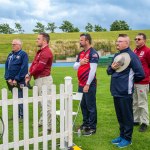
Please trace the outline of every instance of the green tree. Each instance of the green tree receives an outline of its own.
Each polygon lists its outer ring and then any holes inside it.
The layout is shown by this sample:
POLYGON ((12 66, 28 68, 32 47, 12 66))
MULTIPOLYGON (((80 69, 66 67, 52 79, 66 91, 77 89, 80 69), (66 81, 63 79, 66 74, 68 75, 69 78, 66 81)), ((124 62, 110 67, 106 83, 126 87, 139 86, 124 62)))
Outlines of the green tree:
POLYGON ((34 31, 32 32, 37 33, 45 32, 45 27, 42 23, 38 22, 37 23, 35 27, 36 28, 32 30, 34 31))
POLYGON ((126 30, 130 30, 130 27, 129 26, 125 21, 121 20, 117 20, 113 22, 110 26, 110 31, 115 31, 126 30))
POLYGON ((9 24, 5 23, 4 24, 0 24, 0 33, 3 34, 11 34, 15 32, 14 29, 10 28, 9 24))
POLYGON ((91 23, 87 23, 87 25, 85 27, 86 32, 93 32, 93 25, 91 23))
POLYGON ((54 32, 57 27, 57 25, 56 27, 54 22, 51 23, 48 23, 46 29, 47 31, 48 29, 51 33, 55 33, 54 32))
POLYGON ((66 20, 64 21, 63 21, 62 25, 58 28, 60 29, 64 32, 79 32, 80 31, 77 27, 73 27, 75 26, 70 22, 66 20))
POLYGON ((94 27, 94 31, 97 32, 107 31, 107 29, 103 28, 99 25, 95 25, 94 27))
POLYGON ((79 28, 75 27, 73 31, 74 32, 80 32, 79 28))
POLYGON ((23 33, 24 31, 22 28, 21 24, 19 23, 15 23, 15 27, 16 31, 15 32, 19 33, 23 33))

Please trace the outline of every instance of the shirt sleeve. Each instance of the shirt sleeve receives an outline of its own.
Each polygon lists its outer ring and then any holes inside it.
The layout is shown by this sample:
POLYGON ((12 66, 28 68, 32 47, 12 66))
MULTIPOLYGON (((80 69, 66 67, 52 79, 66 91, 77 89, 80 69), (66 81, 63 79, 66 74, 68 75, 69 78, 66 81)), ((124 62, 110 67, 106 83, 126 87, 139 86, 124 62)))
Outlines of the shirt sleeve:
POLYGON ((90 70, 87 82, 86 84, 90 85, 94 78, 96 73, 97 68, 97 64, 95 63, 90 63, 90 70))
POLYGON ((79 58, 80 56, 80 52, 75 63, 74 64, 73 68, 76 70, 78 70, 78 69, 80 66, 79 58))

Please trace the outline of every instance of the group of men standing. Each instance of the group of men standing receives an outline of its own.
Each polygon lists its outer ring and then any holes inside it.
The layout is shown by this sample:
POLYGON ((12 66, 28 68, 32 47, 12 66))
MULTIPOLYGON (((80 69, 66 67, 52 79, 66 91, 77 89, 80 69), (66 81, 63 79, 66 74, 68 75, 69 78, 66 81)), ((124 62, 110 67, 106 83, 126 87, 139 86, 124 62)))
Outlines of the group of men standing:
MULTIPOLYGON (((116 47, 119 52, 115 54, 112 62, 107 69, 107 73, 111 76, 111 86, 110 84, 111 93, 114 98, 114 104, 118 121, 120 126, 120 135, 111 142, 121 148, 130 145, 132 139, 133 125, 140 125, 139 131, 142 132, 146 131, 147 127, 149 124, 149 120, 148 103, 147 96, 149 88, 150 64, 150 49, 146 45, 146 35, 140 32, 135 39, 136 48, 134 52, 129 48, 130 42, 130 38, 125 34, 120 34, 116 42, 116 47)), ((21 98, 22 96, 22 87, 27 86, 33 75, 35 84, 38 88, 39 95, 43 94, 42 93, 42 85, 47 85, 49 95, 51 92, 51 87, 53 80, 51 74, 51 69, 53 58, 52 53, 48 45, 50 38, 48 34, 44 33, 40 33, 37 38, 37 45, 39 48, 28 72, 28 58, 27 53, 22 50, 22 42, 18 39, 12 40, 12 52, 8 56, 5 67, 5 78, 7 82, 9 88, 12 92, 13 87, 18 87, 18 97, 21 98)), ((84 33, 80 35, 80 47, 84 49, 78 54, 77 59, 73 67, 77 72, 78 79, 79 83, 78 91, 83 93, 81 104, 81 108, 83 117, 83 122, 80 127, 83 135, 88 136, 96 133, 97 118, 96 97, 97 82, 96 77, 96 73, 97 67, 99 60, 99 56, 95 49, 91 46, 92 42, 92 37, 88 33, 84 33)), ((49 100, 48 105, 48 130, 51 130, 51 111, 50 106, 51 104, 49 100)), ((19 106, 19 118, 23 118, 23 107, 21 103, 19 106)), ((39 126, 42 126, 42 110, 41 115, 39 122, 39 126)), ((40 103, 41 108, 43 103, 40 103)))

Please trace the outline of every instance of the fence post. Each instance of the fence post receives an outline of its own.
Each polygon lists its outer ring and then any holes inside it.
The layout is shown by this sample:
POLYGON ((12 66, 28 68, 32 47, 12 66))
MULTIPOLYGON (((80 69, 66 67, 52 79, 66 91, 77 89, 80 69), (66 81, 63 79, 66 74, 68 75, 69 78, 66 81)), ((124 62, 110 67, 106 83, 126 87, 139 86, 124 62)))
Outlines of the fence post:
POLYGON ((51 118, 52 118, 51 122, 52 126, 52 132, 51 130, 52 140, 52 150, 56 150, 56 85, 52 85, 52 92, 51 97, 52 95, 51 104, 52 108, 51 106, 52 110, 51 108, 52 115, 51 118))
POLYGON ((38 142, 38 88, 39 87, 35 86, 33 88, 33 129, 34 133, 33 131, 34 135, 34 150, 38 150, 39 149, 38 142))
POLYGON ((13 88, 13 130, 14 144, 14 148, 15 150, 19 150, 19 129, 18 114, 18 101, 19 103, 18 96, 18 88, 13 88))
POLYGON ((7 96, 8 98, 7 93, 7 89, 2 89, 2 116, 4 123, 4 127, 5 131, 4 129, 3 142, 3 150, 8 150, 8 103, 7 96))
POLYGON ((43 118, 43 150, 47 150, 48 147, 46 146, 48 145, 47 140, 47 98, 48 100, 47 95, 47 87, 48 86, 44 85, 42 87, 42 104, 43 118))
MULTIPOLYGON (((70 92, 69 88, 71 88, 72 82, 72 78, 69 76, 67 76, 63 79, 65 79, 65 93, 67 96, 67 98, 65 98, 65 131, 69 130, 68 129, 68 116, 69 106, 68 103, 69 99, 68 95, 69 97, 69 92, 70 92)), ((68 147, 68 135, 65 139, 65 146, 68 147)), ((71 116, 72 118, 72 113, 71 116)), ((72 123, 71 124, 72 126, 72 123)), ((68 134, 69 136, 69 133, 68 134)))
POLYGON ((24 127, 23 125, 24 133, 24 148, 25 150, 29 150, 29 119, 28 104, 28 88, 27 87, 23 87, 23 117, 24 115, 23 121, 24 127))
POLYGON ((61 84, 60 87, 60 149, 64 149, 65 147, 65 142, 64 137, 65 137, 64 133, 65 135, 64 131, 65 127, 64 129, 65 125, 64 127, 64 122, 65 120, 64 119, 65 115, 64 117, 65 112, 64 107, 64 97, 65 99, 64 93, 65 95, 64 90, 64 84, 61 84))

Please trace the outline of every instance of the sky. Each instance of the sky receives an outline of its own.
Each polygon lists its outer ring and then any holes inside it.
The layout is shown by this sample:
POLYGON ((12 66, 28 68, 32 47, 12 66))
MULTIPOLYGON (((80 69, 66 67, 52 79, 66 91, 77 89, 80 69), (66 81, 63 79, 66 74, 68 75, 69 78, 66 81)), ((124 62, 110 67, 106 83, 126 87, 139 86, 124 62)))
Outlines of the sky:
MULTIPOLYGON (((93 25, 99 25, 105 28, 109 31, 111 24, 116 20, 125 20, 132 30, 150 29, 150 17, 149 13, 150 9, 150 1, 148 0, 109 0, 0 0, 0 24, 4 23, 8 23, 11 28, 15 28, 15 23, 20 23, 22 27, 25 31, 25 33, 34 33, 32 31, 35 27, 37 22, 41 22, 45 26, 49 23, 54 22, 57 27, 61 26, 64 20, 70 21, 74 26, 79 28, 81 32, 85 32, 85 27, 89 22, 93 25)), ((54 32, 62 32, 59 28, 54 32)))

